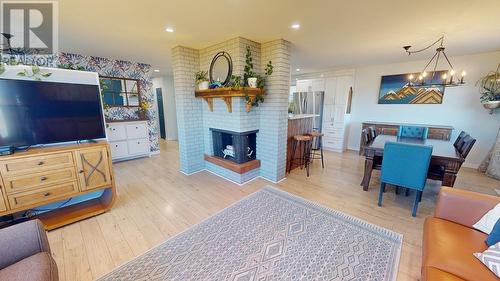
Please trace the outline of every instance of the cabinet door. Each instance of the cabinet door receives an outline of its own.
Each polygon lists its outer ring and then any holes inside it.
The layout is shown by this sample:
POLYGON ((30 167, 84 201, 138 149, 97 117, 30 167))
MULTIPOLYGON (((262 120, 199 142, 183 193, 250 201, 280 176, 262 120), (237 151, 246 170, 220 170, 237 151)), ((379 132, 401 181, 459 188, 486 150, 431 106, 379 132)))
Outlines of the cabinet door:
POLYGON ((134 124, 128 124, 126 127, 127 137, 129 140, 132 139, 148 138, 148 133, 147 124, 145 123, 136 123, 134 124))
POLYGON ((118 142, 114 142, 110 143, 112 160, 113 159, 117 159, 120 158, 127 157, 129 153, 128 152, 127 141, 120 141, 118 142))
POLYGON ((311 92, 312 90, 312 84, 311 80, 298 80, 296 84, 297 90, 297 92, 311 92))
POLYGON ((325 80, 323 79, 315 79, 311 81, 311 89, 313 92, 320 91, 325 91, 325 80))
POLYGON ((127 137, 126 132, 126 128, 124 124, 109 124, 108 128, 107 129, 107 136, 109 141, 114 141, 125 140, 127 137))
POLYGON ((337 78, 336 92, 335 99, 335 104, 341 105, 347 104, 348 97, 350 88, 352 85, 353 80, 351 76, 342 76, 337 78))
POLYGON ((108 155, 108 151, 106 147, 98 147, 96 148, 82 149, 76 152, 77 167, 79 176, 80 186, 82 191, 104 187, 111 185, 111 167, 109 166, 108 155))
POLYGON ((327 78, 325 82, 325 97, 324 104, 326 105, 330 105, 334 104, 335 100, 336 87, 337 83, 337 78, 333 77, 329 78, 327 78))
POLYGON ((0 182, 0 212, 6 211, 7 210, 6 205, 4 200, 3 191, 4 193, 3 189, 3 186, 1 184, 1 180, 0 182))

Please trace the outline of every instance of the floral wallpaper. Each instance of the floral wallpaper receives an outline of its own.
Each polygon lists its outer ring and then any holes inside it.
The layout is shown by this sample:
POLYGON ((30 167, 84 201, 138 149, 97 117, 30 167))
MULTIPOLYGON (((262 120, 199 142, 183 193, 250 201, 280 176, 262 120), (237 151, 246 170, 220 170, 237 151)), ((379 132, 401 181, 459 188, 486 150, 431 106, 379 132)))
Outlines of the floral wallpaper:
MULTIPOLYGON (((147 64, 99 57, 67 53, 59 53, 55 60, 55 65, 71 65, 74 67, 82 67, 86 70, 96 72, 102 76, 118 77, 125 78, 138 79, 141 91, 141 96, 143 101, 147 101, 151 105, 155 104, 155 97, 153 89, 151 65, 147 64)), ((148 119, 150 150, 154 152, 159 150, 159 140, 158 115, 155 108, 148 109, 148 119)), ((120 107, 112 107, 107 110, 107 115, 109 119, 114 120, 137 119, 136 109, 120 107)))

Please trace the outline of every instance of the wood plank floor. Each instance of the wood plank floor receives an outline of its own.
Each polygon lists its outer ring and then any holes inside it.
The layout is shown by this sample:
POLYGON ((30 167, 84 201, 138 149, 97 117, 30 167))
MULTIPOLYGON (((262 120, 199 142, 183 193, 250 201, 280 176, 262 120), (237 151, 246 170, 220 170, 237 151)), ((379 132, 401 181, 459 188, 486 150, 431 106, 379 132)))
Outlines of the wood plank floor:
MULTIPOLYGON (((403 234, 404 240, 399 270, 398 280, 418 280, 420 276, 422 229, 424 217, 432 214, 434 208, 436 195, 439 189, 439 182, 429 181, 416 219, 410 216, 413 193, 408 198, 403 195, 396 196, 390 187, 385 196, 382 209, 376 205, 378 190, 378 172, 374 171, 369 191, 364 193, 360 185, 363 171, 364 160, 355 152, 337 153, 326 153, 326 168, 322 170, 319 162, 314 163, 310 177, 306 178, 305 171, 296 169, 283 181, 276 185, 260 178, 241 187, 207 172, 202 172, 189 176, 181 174, 179 170, 177 142, 169 142, 161 141, 161 154, 148 158, 118 163, 114 165, 118 195, 116 204, 110 212, 49 232, 49 239, 53 254, 58 265, 60 280, 64 281, 93 280, 112 270, 119 265, 137 256, 249 194, 254 192, 266 185, 271 185, 286 191, 403 234)), ((455 187, 495 194, 494 187, 499 187, 499 182, 470 169, 463 168, 460 172, 455 187)))

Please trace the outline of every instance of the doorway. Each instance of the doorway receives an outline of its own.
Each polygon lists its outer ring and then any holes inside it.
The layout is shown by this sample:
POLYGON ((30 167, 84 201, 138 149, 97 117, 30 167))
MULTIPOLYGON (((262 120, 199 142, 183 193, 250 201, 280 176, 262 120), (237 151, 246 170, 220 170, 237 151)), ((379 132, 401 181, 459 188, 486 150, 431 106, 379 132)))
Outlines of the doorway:
POLYGON ((159 120, 160 132, 160 136, 162 139, 166 139, 165 119, 163 103, 162 88, 156 88, 156 93, 158 110, 159 120))

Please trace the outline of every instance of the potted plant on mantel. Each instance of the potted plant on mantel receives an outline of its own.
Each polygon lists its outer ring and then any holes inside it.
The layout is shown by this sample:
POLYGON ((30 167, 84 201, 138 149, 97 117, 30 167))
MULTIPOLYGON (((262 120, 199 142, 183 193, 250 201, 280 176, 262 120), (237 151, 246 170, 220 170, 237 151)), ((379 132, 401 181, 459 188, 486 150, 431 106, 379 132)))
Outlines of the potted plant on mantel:
POLYGON ((480 79, 476 84, 480 89, 481 99, 480 97, 481 102, 485 108, 491 110, 490 114, 496 109, 500 107, 500 63, 495 71, 492 71, 485 76, 480 79))
MULTIPOLYGON (((273 73, 273 68, 272 61, 268 62, 265 69, 265 77, 254 73, 253 68, 253 60, 251 51, 249 46, 247 46, 246 51, 245 60, 244 75, 243 79, 247 84, 248 87, 253 88, 258 88, 263 89, 265 85, 266 78, 273 73)), ((245 97, 247 104, 258 107, 260 103, 264 102, 264 98, 263 95, 259 94, 254 98, 252 98, 247 94, 245 97)))
POLYGON ((198 90, 205 90, 209 88, 209 84, 208 73, 207 71, 197 71, 195 75, 196 83, 198 90))

